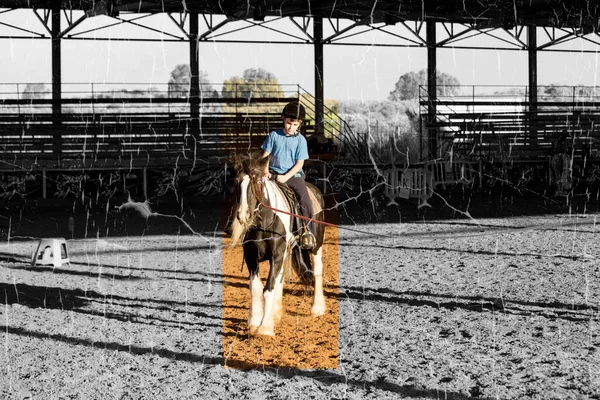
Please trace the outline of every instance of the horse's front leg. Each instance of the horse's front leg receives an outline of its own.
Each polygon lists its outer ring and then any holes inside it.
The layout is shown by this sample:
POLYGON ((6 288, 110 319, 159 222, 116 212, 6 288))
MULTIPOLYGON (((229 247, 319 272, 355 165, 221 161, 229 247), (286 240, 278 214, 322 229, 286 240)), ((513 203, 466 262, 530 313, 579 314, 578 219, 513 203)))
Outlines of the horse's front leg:
POLYGON ((322 252, 322 248, 319 248, 316 254, 312 255, 313 261, 314 288, 313 303, 311 309, 311 314, 316 317, 316 316, 320 316, 325 314, 326 308, 323 289, 323 273, 322 252))
POLYGON ((256 251, 252 249, 248 249, 245 255, 245 259, 249 272, 249 285, 251 298, 250 311, 248 320, 248 324, 250 333, 255 333, 260 325, 264 314, 263 293, 263 285, 259 273, 259 264, 256 251))
POLYGON ((263 285, 260 277, 258 271, 250 274, 250 289, 251 299, 250 312, 248 322, 249 329, 250 333, 256 333, 260 325, 263 318, 264 312, 264 307, 262 293, 263 295, 263 285))
POLYGON ((280 321, 283 311, 282 301, 283 285, 284 272, 283 263, 287 252, 284 247, 283 249, 277 249, 274 254, 276 254, 270 261, 270 270, 263 296, 264 298, 264 313, 261 325, 258 329, 257 333, 263 335, 274 336, 274 328, 276 323, 280 321))

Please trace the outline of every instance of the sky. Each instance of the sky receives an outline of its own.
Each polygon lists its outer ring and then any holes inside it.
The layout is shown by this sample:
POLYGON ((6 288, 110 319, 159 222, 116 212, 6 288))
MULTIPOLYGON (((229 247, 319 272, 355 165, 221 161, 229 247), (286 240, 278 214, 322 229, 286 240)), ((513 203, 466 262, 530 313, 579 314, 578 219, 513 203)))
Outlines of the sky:
MULTIPOLYGON (((132 42, 96 40, 64 40, 62 45, 63 83, 80 82, 105 82, 155 84, 167 84, 170 73, 176 65, 189 63, 188 44, 183 42, 132 42)), ((326 45, 324 58, 325 98, 341 100, 385 100, 401 74, 426 68, 426 50, 422 48, 390 47, 375 47, 368 44, 389 42, 389 36, 375 33, 363 35, 359 39, 364 46, 326 45)), ((219 84, 234 76, 241 76, 246 68, 263 68, 277 76, 281 84, 297 84, 314 94, 314 77, 313 46, 306 44, 252 44, 201 42, 199 48, 200 70, 206 72, 209 81, 219 84)), ((527 86, 527 53, 523 51, 443 49, 438 49, 438 69, 456 77, 462 85, 494 85, 527 86)), ((49 40, 2 38, 0 42, 0 63, 1 83, 51 82, 51 44, 49 40)), ((565 85, 596 85, 600 77, 599 54, 540 52, 538 56, 538 81, 540 85, 554 83, 565 85)), ((0 21, 39 31, 41 26, 28 10, 0 14, 0 21)), ((151 37, 148 32, 127 26, 107 29, 86 36, 100 35, 114 37, 151 37)), ((278 40, 278 34, 263 29, 253 28, 227 37, 257 40, 278 40)), ((93 17, 80 26, 82 31, 109 21, 106 17, 93 17)), ((174 24, 164 19, 152 20, 151 25, 172 33, 174 24)), ((568 45, 573 49, 592 48, 589 44, 574 42, 568 45)), ((9 35, 16 32, 0 25, 0 34, 9 35)), ((292 30, 289 22, 280 29, 292 30)), ((484 38, 489 46, 495 46, 494 42, 484 38)))

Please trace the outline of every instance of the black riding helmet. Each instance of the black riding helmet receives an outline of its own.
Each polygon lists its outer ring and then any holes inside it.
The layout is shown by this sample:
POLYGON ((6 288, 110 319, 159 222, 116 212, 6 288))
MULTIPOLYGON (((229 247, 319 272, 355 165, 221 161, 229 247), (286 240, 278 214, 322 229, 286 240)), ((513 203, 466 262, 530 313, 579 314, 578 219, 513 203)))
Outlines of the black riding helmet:
POLYGON ((296 120, 305 120, 305 108, 297 101, 292 101, 285 106, 282 111, 282 117, 286 118, 290 118, 296 120))

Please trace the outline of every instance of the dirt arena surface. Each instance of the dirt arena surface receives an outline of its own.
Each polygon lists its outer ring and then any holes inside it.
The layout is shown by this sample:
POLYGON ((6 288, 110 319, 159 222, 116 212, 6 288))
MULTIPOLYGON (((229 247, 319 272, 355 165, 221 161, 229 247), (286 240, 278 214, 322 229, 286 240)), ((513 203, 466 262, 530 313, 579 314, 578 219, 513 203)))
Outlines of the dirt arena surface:
MULTIPOLYGON (((286 274, 283 300, 285 312, 280 323, 276 327, 276 337, 249 336, 247 322, 250 303, 247 268, 241 268, 243 252, 240 246, 231 247, 229 238, 223 240, 223 348, 224 366, 244 369, 263 368, 334 369, 338 367, 339 330, 338 323, 338 263, 337 228, 327 228, 323 250, 324 278, 324 293, 328 312, 323 316, 314 319, 310 314, 313 290, 301 283, 294 272, 290 271, 286 274)), ((267 261, 260 264, 262 282, 266 282, 269 266, 267 261)))
MULTIPOLYGON (((294 367, 282 357, 265 357, 263 352, 281 351, 283 347, 306 351, 304 331, 296 335, 296 328, 309 318, 310 294, 288 286, 288 301, 304 302, 299 312, 289 308, 279 333, 289 329, 295 341, 285 343, 281 338, 249 340, 243 331, 247 311, 242 304, 224 306, 224 293, 236 289, 241 299, 249 293, 239 259, 229 275, 223 272, 224 239, 218 228, 220 215, 203 217, 204 225, 195 235, 172 218, 152 217, 145 226, 103 216, 76 219, 76 232, 88 231, 68 241, 71 265, 59 267, 31 267, 28 260, 40 236, 66 236, 64 217, 41 218, 39 212, 10 220, 12 236, 8 237, 4 220, 0 248, 0 344, 0 397, 11 399, 79 399, 220 398, 379 399, 383 398, 434 399, 600 399, 600 263, 599 228, 595 214, 546 214, 500 218, 405 220, 403 209, 385 209, 392 221, 397 212, 399 221, 362 224, 349 220, 358 210, 348 211, 337 239, 339 284, 326 286, 327 305, 338 303, 337 368, 317 369, 294 367), (225 368, 224 346, 228 339, 251 345, 257 369, 225 368)), ((314 333, 326 342, 334 335, 324 330, 314 333)), ((199 214, 184 213, 183 219, 199 214)))

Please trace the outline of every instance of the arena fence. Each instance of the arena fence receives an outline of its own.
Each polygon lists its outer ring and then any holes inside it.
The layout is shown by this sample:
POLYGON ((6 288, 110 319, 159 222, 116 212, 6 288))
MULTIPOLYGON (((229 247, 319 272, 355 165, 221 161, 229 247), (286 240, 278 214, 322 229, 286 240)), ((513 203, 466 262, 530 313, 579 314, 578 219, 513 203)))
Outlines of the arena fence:
POLYGON ((440 185, 444 190, 446 186, 460 184, 467 186, 472 185, 476 176, 481 174, 482 169, 481 162, 430 162, 417 167, 398 168, 394 166, 388 169, 384 170, 385 181, 386 183, 384 192, 389 201, 387 205, 398 205, 396 198, 404 199, 415 198, 419 200, 418 207, 429 206, 428 199, 432 197, 435 188, 440 185))

